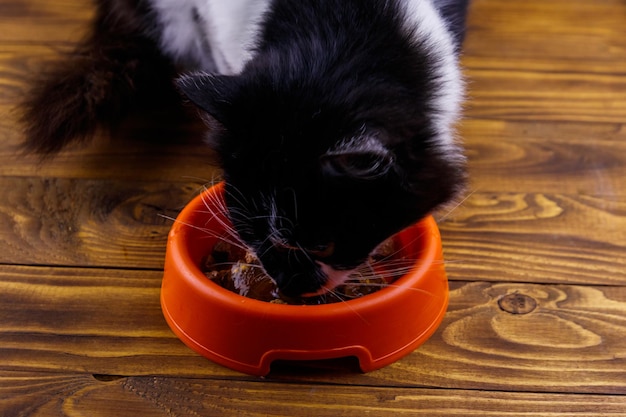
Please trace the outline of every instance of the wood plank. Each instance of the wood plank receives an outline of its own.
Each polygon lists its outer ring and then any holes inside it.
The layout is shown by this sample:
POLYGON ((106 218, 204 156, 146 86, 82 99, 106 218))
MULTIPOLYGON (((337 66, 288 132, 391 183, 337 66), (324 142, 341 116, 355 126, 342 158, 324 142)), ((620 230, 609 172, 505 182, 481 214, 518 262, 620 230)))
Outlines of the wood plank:
POLYGON ((522 281, 529 282, 622 285, 626 283, 626 196, 616 197, 598 197, 579 195, 509 193, 505 194, 474 193, 459 207, 447 215, 446 220, 440 224, 448 273, 451 279, 484 281, 522 281))
POLYGON ((153 181, 176 182, 195 181, 203 183, 211 183, 221 176, 221 171, 217 165, 215 153, 202 142, 206 132, 196 123, 192 123, 174 126, 157 122, 151 125, 141 122, 132 127, 125 128, 113 137, 102 134, 98 135, 88 144, 70 147, 52 158, 43 160, 37 155, 24 155, 20 149, 22 141, 17 125, 13 123, 9 127, 0 120, 0 139, 6 138, 0 146, 0 175, 7 177, 40 177, 72 179, 104 179, 114 181, 153 181))
POLYGON ((4 196, 0 203, 0 239, 3 249, 0 254, 0 263, 21 264, 97 266, 162 269, 166 240, 174 218, 189 200, 204 188, 200 183, 123 182, 112 180, 91 180, 0 177, 0 189, 4 190, 4 196))
POLYGON ((381 371, 377 377, 408 383, 416 381, 416 370, 423 384, 459 388, 480 387, 491 389, 542 392, 587 392, 625 394, 626 390, 626 340, 623 336, 626 330, 626 288, 556 285, 474 283, 453 283, 451 294, 451 304, 442 327, 428 343, 404 360, 381 371), (507 295, 514 295, 520 305, 536 302, 536 308, 526 314, 511 314, 498 304, 507 295))
POLYGON ((71 179, 104 179, 114 181, 153 181, 176 182, 195 181, 203 183, 211 183, 221 176, 221 171, 217 165, 215 153, 203 142, 206 132, 198 121, 171 125, 167 117, 153 122, 133 119, 113 137, 100 133, 89 144, 72 146, 53 157, 43 160, 37 155, 24 155, 20 148, 22 142, 20 129, 15 122, 6 119, 2 120, 0 110, 0 175, 6 177, 49 177, 71 179))
POLYGON ((93 5, 89 1, 66 0, 57 0, 53 2, 42 0, 3 0, 0 5, 0 44, 36 42, 46 44, 74 42, 83 37, 87 28, 86 24, 93 15, 93 5))
POLYGON ((540 71, 567 70, 581 72, 614 73, 619 68, 622 73, 626 63, 623 58, 626 51, 626 40, 623 35, 623 20, 626 15, 626 5, 620 0, 603 0, 590 3, 585 0, 552 0, 548 2, 532 1, 510 3, 506 0, 473 0, 470 4, 470 12, 468 18, 468 35, 463 46, 463 56, 468 66, 482 68, 517 69, 531 65, 540 71))
POLYGON ((77 269, 0 266, 0 329, 0 369, 7 370, 35 369, 44 371, 131 375, 182 374, 232 376, 238 374, 214 364, 195 354, 182 344, 169 329, 161 312, 159 296, 162 272, 115 269, 77 269))
MULTIPOLYGON (((0 102, 3 106, 0 109, 3 121, 2 130, 6 129, 13 126, 7 126, 7 120, 13 117, 10 106, 17 104, 25 92, 30 82, 48 63, 61 58, 61 53, 69 50, 69 48, 37 45, 3 45, 0 49, 0 102)), ((8 132, 3 135, 8 135, 8 132)), ((0 19, 1 22, 5 21, 0 19)))
POLYGON ((468 36, 464 46, 463 61, 467 68, 470 90, 467 113, 470 117, 506 120, 538 120, 621 123, 624 119, 626 106, 625 94, 626 40, 623 35, 623 22, 626 15, 626 5, 620 0, 607 0, 593 3, 583 0, 557 0, 546 2, 513 2, 502 0, 477 0, 472 2, 468 25, 468 36))
POLYGON ((252 416, 352 416, 375 415, 379 417, 404 415, 417 416, 492 416, 523 417, 544 416, 563 417, 578 416, 582 417, 623 416, 626 412, 626 398, 622 396, 599 395, 575 396, 556 394, 512 393, 497 392, 400 388, 371 388, 300 384, 283 385, 254 382, 238 382, 156 377, 135 377, 101 381, 86 375, 66 375, 19 373, 4 373, 0 378, 0 411, 3 415, 29 417, 33 416, 70 415, 78 417, 141 416, 241 415, 252 416))
POLYGON ((476 118, 490 118, 502 120, 523 120, 620 123, 626 118, 626 77, 620 74, 614 75, 567 73, 560 72, 551 73, 526 71, 522 69, 513 71, 467 69, 468 76, 472 81, 469 94, 466 116, 476 118))
MULTIPOLYGON (((419 349, 396 363, 376 372, 362 374, 344 369, 305 368, 285 365, 275 368, 270 380, 293 381, 314 381, 348 385, 464 388, 468 389, 551 392, 626 394, 626 286, 608 287, 506 283, 497 284, 453 282, 451 286, 450 308, 440 329, 419 349), (498 302, 509 293, 536 301, 537 307, 527 314, 512 314, 502 309, 498 302)), ((15 371, 41 371, 128 375, 152 375, 250 379, 205 360, 181 344, 168 329, 159 307, 160 272, 115 270, 46 268, 1 266, 0 278, 0 369, 15 371)))
POLYGON ((460 134, 465 140, 469 162, 470 192, 520 192, 601 195, 606 196, 626 196, 626 185, 623 180, 626 176, 626 131, 621 124, 591 123, 486 120, 467 118, 461 123, 460 134))

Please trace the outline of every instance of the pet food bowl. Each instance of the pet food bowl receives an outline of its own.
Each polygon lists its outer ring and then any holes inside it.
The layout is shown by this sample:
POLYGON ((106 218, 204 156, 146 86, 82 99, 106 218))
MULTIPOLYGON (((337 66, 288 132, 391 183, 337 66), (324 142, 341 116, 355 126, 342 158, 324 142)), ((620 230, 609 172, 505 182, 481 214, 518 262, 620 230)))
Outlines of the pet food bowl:
POLYGON ((201 262, 216 242, 215 234, 221 234, 226 216, 216 207, 212 211, 205 206, 223 195, 223 184, 218 184, 205 191, 181 211, 169 234, 161 294, 161 304, 164 315, 173 332, 190 348, 219 364, 244 373, 261 376, 268 375, 272 361, 309 361, 357 357, 362 372, 368 372, 390 364, 413 351, 432 335, 442 320, 448 305, 448 284, 444 269, 439 231, 433 218, 429 217, 399 233, 396 238, 403 251, 402 256, 414 259, 413 267, 409 272, 395 280, 393 284, 373 293, 344 302, 316 305, 298 305, 276 304, 248 298, 229 291, 207 278, 201 270, 201 262))

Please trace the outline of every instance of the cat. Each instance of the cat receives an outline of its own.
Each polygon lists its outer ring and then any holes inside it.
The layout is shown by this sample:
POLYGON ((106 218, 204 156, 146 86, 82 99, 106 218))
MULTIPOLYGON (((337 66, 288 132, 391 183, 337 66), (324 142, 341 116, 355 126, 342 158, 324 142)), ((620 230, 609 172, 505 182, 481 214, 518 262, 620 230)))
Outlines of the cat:
POLYGON ((466 181, 465 158, 454 128, 460 113, 464 86, 458 61, 465 30, 465 18, 469 0, 98 0, 96 16, 90 34, 68 58, 55 66, 34 85, 24 101, 25 149, 49 156, 71 143, 88 139, 97 128, 116 126, 130 108, 149 101, 156 92, 174 88, 197 107, 209 130, 208 143, 217 153, 225 182, 225 200, 231 222, 245 246, 255 253, 280 290, 287 295, 320 294, 342 283, 382 241, 460 195, 466 181))

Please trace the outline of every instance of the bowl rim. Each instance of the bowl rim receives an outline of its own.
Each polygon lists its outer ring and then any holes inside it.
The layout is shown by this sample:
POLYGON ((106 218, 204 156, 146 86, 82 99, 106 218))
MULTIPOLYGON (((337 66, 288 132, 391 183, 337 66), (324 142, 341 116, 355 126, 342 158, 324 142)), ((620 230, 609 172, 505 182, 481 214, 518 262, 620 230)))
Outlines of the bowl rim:
MULTIPOLYGON (((336 315, 341 312, 345 311, 353 314, 355 309, 366 309, 378 304, 390 302, 398 298, 418 280, 427 273, 433 262, 437 262, 441 248, 440 235, 434 218, 429 215, 398 233, 401 233, 411 228, 418 228, 423 229, 421 235, 415 238, 421 241, 420 247, 421 251, 419 258, 413 260, 409 271, 392 281, 389 285, 374 292, 357 298, 331 303, 308 305, 272 303, 244 296, 231 291, 206 277, 197 263, 193 261, 186 244, 185 233, 180 233, 181 229, 195 227, 188 219, 198 216, 196 212, 204 206, 207 193, 222 193, 224 186, 224 182, 220 182, 208 188, 192 199, 179 214, 169 234, 170 251, 181 260, 175 264, 180 268, 183 279, 189 280, 204 296, 217 302, 231 307, 238 308, 245 305, 265 315, 295 315, 299 317, 316 316, 323 314, 336 315)), ((211 240, 218 240, 214 237, 206 237, 211 240)))

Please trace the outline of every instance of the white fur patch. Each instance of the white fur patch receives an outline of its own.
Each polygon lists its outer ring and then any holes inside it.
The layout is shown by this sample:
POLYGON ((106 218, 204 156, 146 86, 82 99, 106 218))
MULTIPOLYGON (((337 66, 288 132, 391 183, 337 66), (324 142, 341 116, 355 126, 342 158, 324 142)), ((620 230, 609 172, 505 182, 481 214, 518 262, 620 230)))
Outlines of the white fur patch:
POLYGON ((184 64, 190 64, 196 68, 189 68, 228 75, 237 74, 252 57, 252 51, 264 14, 273 0, 150 0, 162 28, 161 43, 164 50, 176 60, 184 64))
POLYGON ((401 0, 397 3, 404 8, 405 16, 405 30, 414 37, 416 42, 426 47, 429 54, 434 57, 436 76, 439 88, 434 99, 434 111, 430 116, 435 122, 434 124, 437 130, 436 144, 449 156, 455 158, 462 158, 455 140, 454 125, 459 117, 464 94, 464 85, 457 58, 452 34, 448 29, 444 20, 434 6, 431 0, 401 0))
POLYGON ((156 14, 161 31, 159 40, 165 53, 178 62, 198 68, 214 69, 213 59, 207 46, 205 36, 200 28, 193 22, 194 10, 198 1, 192 0, 150 0, 152 8, 156 14))

